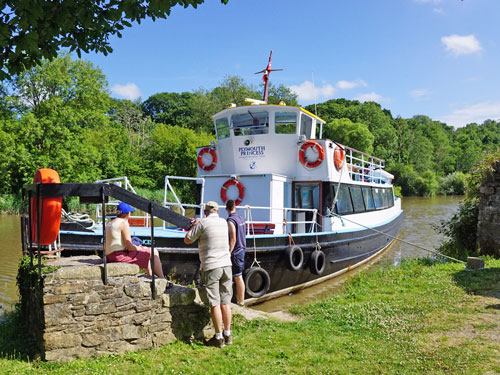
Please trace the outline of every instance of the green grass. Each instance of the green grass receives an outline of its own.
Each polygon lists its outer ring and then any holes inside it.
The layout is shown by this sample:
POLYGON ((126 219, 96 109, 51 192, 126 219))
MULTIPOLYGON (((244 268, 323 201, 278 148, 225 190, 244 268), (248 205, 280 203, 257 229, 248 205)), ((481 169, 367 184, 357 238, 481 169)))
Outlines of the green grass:
POLYGON ((296 322, 248 321, 236 316, 233 332, 234 345, 223 349, 207 348, 197 342, 189 344, 178 342, 157 349, 64 363, 45 363, 27 360, 26 356, 13 351, 16 345, 22 345, 23 341, 6 341, 4 332, 16 332, 12 319, 0 324, 0 373, 26 374, 231 374, 480 374, 500 372, 499 351, 500 339, 495 338, 500 322, 500 261, 487 260, 487 269, 478 271, 466 271, 462 264, 434 263, 426 261, 404 263, 399 267, 390 267, 364 272, 345 284, 344 290, 322 301, 292 308, 292 312, 301 318, 296 322))

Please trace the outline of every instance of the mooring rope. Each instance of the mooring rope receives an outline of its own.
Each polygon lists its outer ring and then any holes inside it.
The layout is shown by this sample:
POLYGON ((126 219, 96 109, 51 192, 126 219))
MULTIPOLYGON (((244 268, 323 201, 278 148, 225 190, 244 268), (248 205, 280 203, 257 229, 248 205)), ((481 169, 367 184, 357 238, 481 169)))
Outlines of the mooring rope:
POLYGON ((254 259, 250 267, 250 268, 255 266, 256 263, 258 267, 261 267, 260 264, 257 259, 256 251, 256 247, 255 230, 251 212, 251 210, 250 206, 246 205, 245 208, 247 210, 247 214, 248 220, 251 225, 253 235, 254 251, 254 259))
POLYGON ((393 239, 407 244, 418 248, 425 251, 435 254, 459 263, 466 264, 466 262, 446 255, 434 250, 428 249, 419 245, 410 242, 396 237, 386 233, 359 223, 333 212, 329 208, 326 217, 333 217, 331 216, 339 217, 341 220, 345 220, 375 232, 389 237, 393 239))
POLYGON ((63 208, 61 212, 61 213, 63 217, 71 221, 79 223, 89 223, 92 225, 87 229, 92 229, 95 225, 95 223, 93 219, 87 214, 71 213, 67 213, 63 208))

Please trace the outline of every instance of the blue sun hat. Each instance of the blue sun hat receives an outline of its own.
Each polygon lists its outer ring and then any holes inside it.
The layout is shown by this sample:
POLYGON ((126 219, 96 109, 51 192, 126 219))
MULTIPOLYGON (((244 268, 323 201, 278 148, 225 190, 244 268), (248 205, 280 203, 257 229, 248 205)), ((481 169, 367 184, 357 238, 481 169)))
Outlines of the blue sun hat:
POLYGON ((123 202, 120 202, 117 207, 117 211, 122 214, 127 214, 131 212, 134 212, 135 210, 133 207, 123 202))

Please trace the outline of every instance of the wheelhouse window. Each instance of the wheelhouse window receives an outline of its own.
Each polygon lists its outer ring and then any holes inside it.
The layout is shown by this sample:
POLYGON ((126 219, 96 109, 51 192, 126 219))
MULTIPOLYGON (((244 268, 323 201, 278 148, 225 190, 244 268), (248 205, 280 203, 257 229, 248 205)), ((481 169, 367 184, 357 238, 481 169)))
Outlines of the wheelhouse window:
POLYGON ((297 130, 296 131, 297 125, 297 112, 275 112, 275 134, 296 134, 297 130))
POLYGON ((306 138, 312 138, 312 127, 313 121, 312 123, 312 118, 304 114, 301 114, 300 134, 301 135, 305 135, 306 138))
POLYGON ((229 127, 229 123, 227 118, 216 119, 216 125, 217 137, 218 139, 222 139, 226 138, 230 136, 229 127))
POLYGON ((248 111, 247 113, 237 114, 231 116, 231 127, 233 130, 235 136, 251 135, 262 134, 268 134, 269 128, 269 116, 268 112, 256 112, 248 111))
POLYGON ((384 195, 383 189, 377 188, 373 188, 372 190, 376 209, 380 209, 384 208, 384 199, 385 193, 384 195))

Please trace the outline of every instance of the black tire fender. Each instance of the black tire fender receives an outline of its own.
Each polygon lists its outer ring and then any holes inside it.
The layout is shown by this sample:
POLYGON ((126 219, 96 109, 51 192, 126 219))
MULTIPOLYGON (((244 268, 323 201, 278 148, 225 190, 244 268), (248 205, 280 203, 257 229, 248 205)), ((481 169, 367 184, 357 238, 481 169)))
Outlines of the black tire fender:
POLYGON ((287 266, 290 270, 295 271, 296 271, 302 268, 304 257, 302 249, 298 246, 294 245, 290 246, 286 249, 286 258, 287 266))
POLYGON ((311 274, 312 273, 316 275, 321 275, 323 272, 325 268, 326 264, 326 257, 323 251, 315 250, 311 253, 310 261, 309 262, 311 274))
POLYGON ((270 287, 271 280, 268 272, 264 269, 260 267, 252 267, 245 270, 244 273, 245 290, 247 294, 251 297, 256 298, 260 297, 266 294, 270 287), (252 289, 254 286, 252 282, 252 278, 253 279, 261 277, 261 284, 256 288, 252 289))

